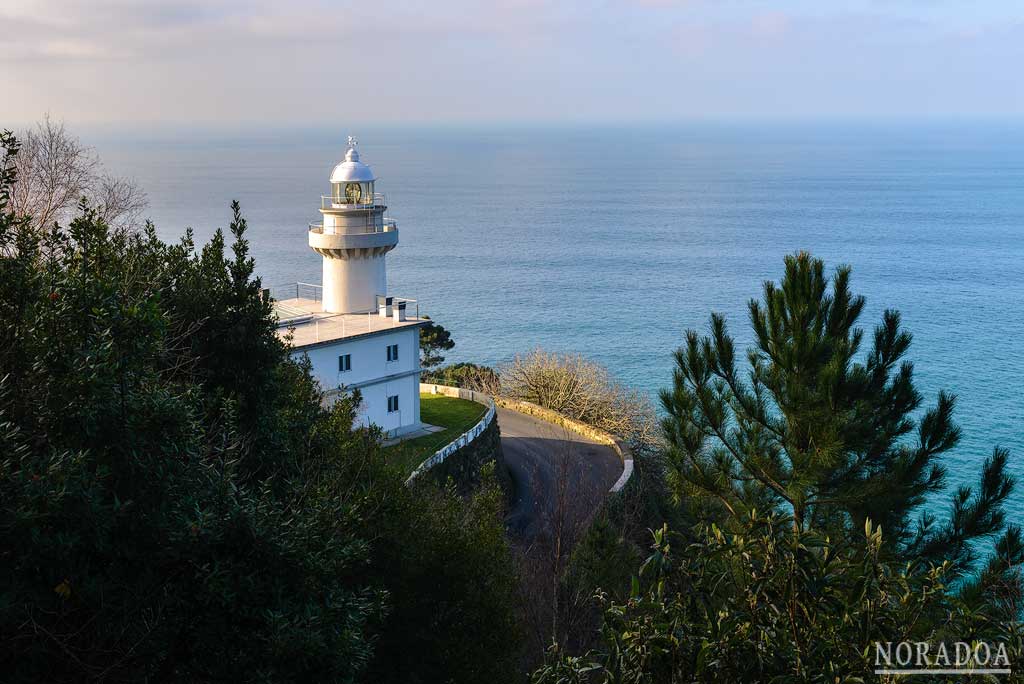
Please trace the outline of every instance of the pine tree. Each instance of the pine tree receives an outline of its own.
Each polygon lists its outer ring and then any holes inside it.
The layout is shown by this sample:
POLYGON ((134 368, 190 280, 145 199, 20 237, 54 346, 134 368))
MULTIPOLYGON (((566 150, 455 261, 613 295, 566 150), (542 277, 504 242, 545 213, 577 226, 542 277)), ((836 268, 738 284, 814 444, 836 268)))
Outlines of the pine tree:
POLYGON ((451 333, 441 325, 430 320, 430 316, 423 316, 428 322, 420 331, 421 367, 425 370, 431 370, 441 365, 446 358, 440 352, 451 350, 456 344, 451 338, 451 333))
MULTIPOLYGON (((756 344, 747 353, 747 374, 738 369, 736 346, 721 315, 712 315, 708 337, 689 330, 684 346, 676 352, 673 388, 660 396, 667 415, 663 420, 670 473, 676 496, 694 502, 694 508, 726 525, 737 525, 754 511, 775 511, 791 516, 796 535, 809 530, 852 537, 869 520, 884 531, 887 552, 894 559, 915 559, 938 565, 949 560, 953 578, 974 570, 978 543, 1005 530, 996 553, 979 580, 993 586, 1006 583, 1008 572, 1022 560, 1019 528, 1006 528, 1003 505, 1015 482, 1006 471, 1008 452, 998 447, 980 465, 980 486, 958 488, 944 523, 921 509, 945 488, 948 473, 942 461, 959 443, 960 430, 953 421, 955 396, 945 392, 917 419, 923 401, 913 382, 913 365, 904 359, 912 336, 901 328, 899 312, 886 310, 862 358, 863 331, 856 326, 866 300, 850 291, 850 268, 841 266, 829 280, 822 261, 803 253, 786 258, 782 283, 765 282, 762 301, 750 300, 749 311, 756 344)), ((985 587, 971 586, 980 596, 985 587)))

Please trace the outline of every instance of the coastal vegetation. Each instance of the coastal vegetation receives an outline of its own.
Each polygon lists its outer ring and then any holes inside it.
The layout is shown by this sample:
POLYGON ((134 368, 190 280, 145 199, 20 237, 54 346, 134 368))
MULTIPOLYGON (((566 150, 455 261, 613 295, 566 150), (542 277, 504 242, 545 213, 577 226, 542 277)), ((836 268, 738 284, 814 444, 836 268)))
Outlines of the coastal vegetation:
POLYGON ((133 180, 115 176, 107 172, 96 152, 67 130, 63 122, 54 121, 48 116, 19 134, 20 153, 11 160, 19 180, 10 189, 9 207, 16 215, 24 217, 37 229, 47 227, 55 221, 67 222, 74 214, 81 199, 86 197, 93 210, 109 225, 119 227, 139 227, 141 213, 147 205, 146 193, 133 180))
POLYGON ((422 317, 429 322, 420 329, 420 345, 421 367, 428 373, 433 369, 441 365, 445 359, 441 352, 453 349, 455 344, 451 337, 450 332, 441 325, 431 320, 429 316, 425 315, 422 317))
POLYGON ((1014 662, 1022 653, 1021 530, 1007 523, 1003 504, 1015 484, 1006 471, 1008 452, 997 447, 988 458, 976 460, 978 485, 954 491, 943 519, 924 508, 945 490, 944 456, 955 448, 961 435, 953 420, 954 397, 940 392, 934 406, 919 413, 923 400, 913 384, 913 365, 903 359, 911 341, 896 312, 887 310, 863 353, 864 335, 856 326, 865 301, 850 291, 850 269, 842 266, 828 279, 822 261, 800 254, 788 258, 781 284, 766 283, 762 301, 751 301, 749 309, 756 345, 746 354, 747 372, 739 372, 735 345, 721 316, 713 315, 708 336, 690 330, 677 354, 672 389, 662 392, 664 447, 660 462, 671 501, 684 525, 655 527, 647 558, 638 568, 624 597, 591 575, 602 611, 599 644, 585 656, 571 656, 556 642, 547 664, 536 672, 533 681, 876 681, 869 654, 873 643, 920 642, 936 644, 965 639, 1005 644, 1014 662))
POLYGON ((578 354, 559 354, 537 349, 525 355, 519 355, 499 369, 500 393, 504 396, 533 403, 623 438, 635 444, 650 444, 654 439, 657 426, 653 407, 644 395, 615 381, 604 367, 578 354))
MULTIPOLYGON (((1006 644, 1015 667, 1022 654, 1022 534, 1003 509, 1014 484, 1002 448, 974 461, 978 485, 955 490, 943 509, 948 459, 959 443, 953 395, 941 392, 927 409, 905 356, 912 340, 889 310, 870 336, 858 327, 865 300, 852 293, 850 268, 826 276, 824 263, 803 253, 787 258, 782 279, 749 304, 754 346, 743 356, 722 317, 713 315, 707 334, 687 332, 657 418, 652 404, 584 357, 536 350, 495 369, 468 363, 441 366, 452 336, 436 323, 422 352, 434 364, 424 379, 529 401, 623 437, 633 449, 636 470, 627 487, 523 549, 505 533, 503 490, 493 468, 485 468, 470 492, 428 481, 406 488, 409 466, 479 420, 483 405, 424 394, 423 419, 449 430, 387 449, 379 430, 353 426, 358 392, 325 406, 322 390, 281 341, 248 250, 245 221, 236 203, 230 229, 197 248, 190 234, 174 245, 159 240, 153 227, 114 225, 89 195, 43 221, 19 204, 18 141, 5 131, 0 179, 0 550, 0 670, 9 681, 516 682, 878 681, 868 655, 872 642, 984 640, 1006 644)), ((553 488, 564 499, 573 472, 562 467, 553 488)))
POLYGON ((429 370, 423 374, 422 382, 456 387, 479 391, 493 396, 501 393, 500 379, 497 371, 493 367, 467 362, 459 362, 429 370))
POLYGON ((407 475, 412 473, 424 460, 474 426, 481 418, 486 410, 485 406, 476 402, 437 394, 421 393, 421 420, 430 425, 444 428, 437 432, 399 442, 385 449, 385 457, 389 463, 407 475))
POLYGON ((176 245, 160 241, 151 225, 137 232, 113 228, 84 200, 68 225, 40 225, 12 209, 18 141, 4 131, 0 187, 0 530, 0 670, 9 682, 156 681, 507 681, 516 679, 515 579, 501 521, 502 491, 489 479, 466 499, 434 486, 407 488, 383 456, 378 431, 352 427, 358 396, 344 397, 327 409, 306 364, 294 362, 279 337, 245 240, 246 224, 236 203, 228 240, 221 232, 199 249, 187 235, 176 245))

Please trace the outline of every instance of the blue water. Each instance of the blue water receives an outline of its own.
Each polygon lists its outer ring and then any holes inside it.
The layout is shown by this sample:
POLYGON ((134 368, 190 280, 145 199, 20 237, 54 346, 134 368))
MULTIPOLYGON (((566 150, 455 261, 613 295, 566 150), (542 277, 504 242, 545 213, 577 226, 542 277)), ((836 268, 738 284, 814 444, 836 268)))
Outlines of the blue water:
MULTIPOLYGON (((746 305, 766 279, 779 279, 784 254, 806 249, 833 265, 852 264, 854 289, 868 298, 862 323, 869 333, 885 308, 898 308, 915 339, 910 353, 919 387, 930 402, 942 388, 956 392, 964 440, 948 461, 952 484, 970 483, 995 444, 1012 449, 1012 469, 1024 480, 1024 125, 991 123, 694 125, 639 129, 524 128, 520 129, 391 128, 359 131, 363 159, 373 166, 401 232, 400 246, 388 256, 391 293, 419 299, 425 311, 452 331, 458 345, 448 358, 496 364, 538 346, 557 351, 580 351, 606 365, 620 380, 652 393, 671 383, 671 354, 687 328, 704 328, 711 310, 725 313, 739 342, 750 342, 746 305)), ((239 199, 249 222, 253 254, 266 284, 320 280, 320 259, 306 245, 306 224, 314 219, 332 167, 343 153, 345 128, 332 131, 95 133, 88 137, 114 172, 135 177, 150 194, 149 214, 164 238, 174 238, 190 225, 202 241, 230 220, 229 200, 239 199)), ((1012 518, 1024 520, 1024 482, 1014 496, 1012 518)))

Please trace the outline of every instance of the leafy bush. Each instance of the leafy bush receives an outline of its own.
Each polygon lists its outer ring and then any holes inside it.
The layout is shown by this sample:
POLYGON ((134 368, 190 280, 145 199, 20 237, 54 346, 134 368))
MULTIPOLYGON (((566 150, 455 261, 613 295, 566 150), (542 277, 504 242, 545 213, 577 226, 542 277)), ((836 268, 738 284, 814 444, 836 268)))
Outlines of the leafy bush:
POLYGON ((71 225, 39 231, 9 209, 16 141, 6 132, 0 140, 6 151, 0 173, 0 443, 0 669, 11 682, 152 681, 358 681, 373 661, 373 680, 398 679, 432 681, 439 668, 426 654, 447 653, 454 682, 501 677, 506 646, 492 653, 498 640, 512 642, 503 577, 510 572, 498 513, 487 497, 468 504, 445 492, 411 492, 383 461, 377 430, 354 429, 355 399, 346 396, 324 409, 321 389, 277 336, 269 303, 262 299, 236 203, 230 256, 220 232, 197 253, 189 235, 174 246, 159 241, 152 226, 137 234, 112 229, 83 202, 71 225), (446 601, 446 630, 402 611, 426 597, 446 601), (477 649, 463 649, 467 633, 487 632, 477 649), (384 650, 399 648, 423 658, 403 660, 384 650), (430 557, 432 574, 414 564, 430 557), (442 558, 463 571, 443 572, 442 558))
MULTIPOLYGON (((678 506, 672 535, 664 524, 626 599, 615 572, 598 561, 629 549, 620 529, 659 510, 618 513, 629 497, 603 511, 614 524, 597 524, 577 551, 569 580, 603 589, 600 651, 571 660, 560 645, 534 677, 537 682, 586 680, 616 682, 694 681, 876 681, 868 656, 872 642, 947 642, 980 639, 1005 643, 1015 664, 1023 654, 1021 567, 1024 551, 1020 528, 1006 523, 1003 505, 1015 483, 1007 472, 1008 452, 999 448, 977 464, 980 485, 956 490, 944 522, 920 508, 943 489, 947 473, 940 460, 959 442, 951 395, 940 393, 935 407, 916 417, 922 401, 914 386, 912 365, 900 361, 911 343, 896 312, 886 312, 863 361, 857 358, 864 334, 855 326, 865 301, 850 292, 848 267, 826 279, 822 262, 803 254, 787 258, 782 284, 765 284, 763 301, 749 304, 756 343, 746 356, 750 368, 740 373, 733 341, 721 317, 713 316, 708 337, 691 331, 677 354, 672 390, 663 391, 665 451, 661 458, 637 461, 667 474, 667 491, 678 506), (982 543, 994 541, 994 550, 985 564, 978 563, 982 543)), ((557 368, 551 373, 534 373, 534 385, 559 397, 565 372, 557 368)))
POLYGON ((443 490, 424 482, 402 496, 398 505, 403 514, 389 517, 382 532, 390 543, 379 545, 374 565, 388 575, 390 615, 376 650, 376 658, 366 680, 376 682, 514 682, 522 679, 516 668, 520 631, 515 615, 516 577, 510 550, 505 542, 503 520, 504 496, 491 464, 485 468, 482 486, 464 502, 453 488, 443 490))
POLYGON ((663 528, 654 534, 651 554, 641 567, 628 599, 622 602, 602 596, 601 650, 575 660, 556 650, 549 655, 549 662, 534 674, 534 684, 563 681, 644 682, 745 682, 790 681, 835 682, 876 681, 873 643, 911 641, 935 644, 968 638, 1002 641, 1011 653, 1021 654, 1021 633, 1018 624, 992 622, 945 589, 953 565, 889 560, 880 528, 869 525, 856 537, 836 540, 807 530, 794 535, 792 517, 751 514, 731 533, 713 524, 700 525, 688 541, 663 528))
POLYGON ((469 389, 493 395, 498 393, 500 386, 497 372, 491 367, 466 362, 462 362, 438 368, 424 374, 422 382, 469 389))

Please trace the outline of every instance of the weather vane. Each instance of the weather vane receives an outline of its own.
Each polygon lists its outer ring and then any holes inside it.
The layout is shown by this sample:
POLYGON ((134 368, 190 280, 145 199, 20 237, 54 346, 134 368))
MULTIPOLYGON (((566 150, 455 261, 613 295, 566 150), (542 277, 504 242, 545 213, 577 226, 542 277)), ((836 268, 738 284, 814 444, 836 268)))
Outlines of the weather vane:
POLYGON ((348 147, 353 150, 357 145, 357 140, 354 136, 350 135, 347 138, 348 147))

